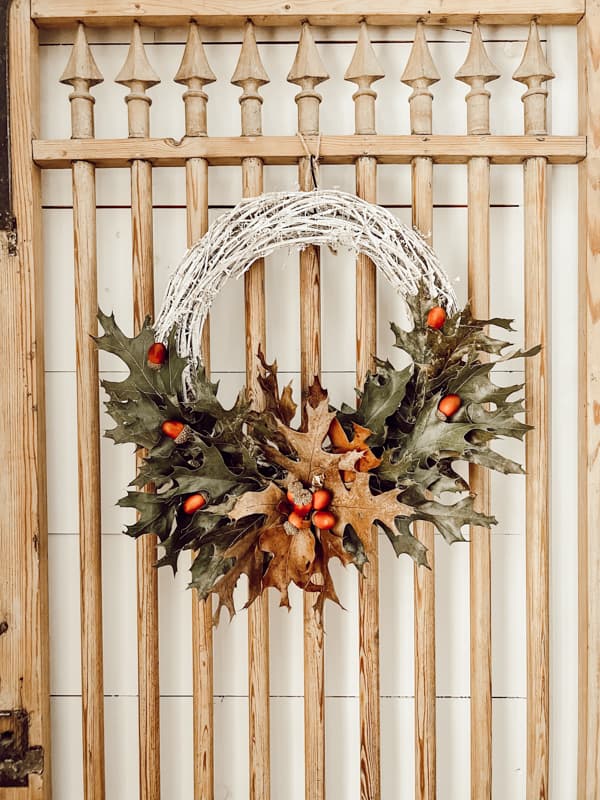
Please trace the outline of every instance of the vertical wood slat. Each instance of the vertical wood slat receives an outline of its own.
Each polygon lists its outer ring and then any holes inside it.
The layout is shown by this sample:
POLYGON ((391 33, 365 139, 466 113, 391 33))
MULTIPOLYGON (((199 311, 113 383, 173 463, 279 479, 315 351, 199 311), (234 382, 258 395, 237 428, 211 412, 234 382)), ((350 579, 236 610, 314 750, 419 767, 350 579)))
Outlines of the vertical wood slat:
MULTIPOLYGON (((137 597, 139 752, 140 800, 157 800, 160 796, 160 726, 158 577, 155 565, 157 558, 157 536, 146 535, 137 540, 137 597)), ((153 236, 152 165, 148 161, 137 159, 131 163, 132 274, 133 278, 133 307, 134 331, 139 332, 146 317, 154 313, 153 236)), ((116 80, 131 89, 125 97, 127 104, 129 137, 149 136, 149 108, 151 100, 146 94, 146 89, 160 81, 146 59, 139 23, 134 23, 130 47, 126 61, 116 80)), ((144 456, 139 454, 138 463, 144 456)))
MULTIPOLYGON (((492 791, 492 679, 491 656, 491 537, 489 528, 473 526, 470 531, 469 555, 470 559, 470 656, 471 792, 473 800, 490 800, 492 791)), ((490 275, 489 220, 490 168, 488 158, 471 158, 468 164, 468 277, 469 297, 473 315, 480 319, 489 319, 489 283, 490 275)), ((469 481, 472 492, 476 495, 475 506, 477 511, 489 515, 491 502, 490 493, 491 483, 489 470, 473 464, 469 466, 469 481)))
MULTIPOLYGON (((250 800, 270 800, 270 728, 269 665, 269 620, 268 595, 266 591, 256 599, 248 609, 248 647, 250 800)), ((262 391, 258 382, 257 355, 259 349, 266 352, 265 259, 258 259, 244 276, 246 348, 246 382, 253 406, 259 410, 263 404, 262 391)), ((240 98, 242 135, 262 135, 261 111, 262 100, 257 89, 269 81, 259 56, 252 22, 247 22, 241 52, 232 82, 244 89, 240 98)), ((252 197, 263 193, 263 164, 261 159, 247 158, 242 161, 242 197, 252 197)))
MULTIPOLYGON (((471 794, 473 800, 491 800, 492 786, 492 696, 491 639, 491 538, 489 529, 474 525, 470 530, 470 696, 471 794)), ((473 315, 481 320, 489 318, 490 245, 489 197, 490 193, 490 163, 488 158, 472 157, 468 163, 468 293, 473 315)), ((467 59, 456 75, 471 88, 466 97, 467 111, 467 134, 490 135, 490 95, 484 85, 498 77, 498 71, 488 57, 482 40, 479 25, 475 21, 467 59)), ((475 506, 479 512, 490 514, 490 471, 472 463, 469 467, 469 481, 472 492, 476 495, 475 506)))
MULTIPOLYGON (((79 500, 80 579, 81 601, 81 646, 84 797, 88 800, 103 800, 105 794, 102 591, 100 449, 98 354, 92 337, 97 331, 97 305, 96 192, 94 164, 77 160, 72 167, 75 283, 75 315, 79 500)), ((74 90, 70 95, 73 138, 90 138, 94 136, 93 99, 88 89, 102 79, 87 44, 84 28, 80 23, 71 56, 60 81, 72 84, 74 90)))
POLYGON ((579 559, 579 704, 578 777, 577 798, 591 798, 600 796, 600 597, 600 415, 600 251, 598 219, 600 211, 600 140, 598 116, 593 111, 600 101, 600 7, 597 2, 588 2, 585 16, 578 26, 579 96, 579 131, 587 137, 587 158, 579 167, 579 365, 579 559))
MULTIPOLYGON (((304 724, 305 800, 325 800, 325 720, 324 639, 323 620, 316 618, 314 598, 308 593, 303 593, 304 645, 304 724)), ((321 371, 320 249, 311 245, 300 252, 299 259, 299 286, 300 308, 301 389, 303 403, 310 386, 321 371)), ((287 79, 301 88, 295 99, 298 111, 298 130, 301 135, 311 137, 319 133, 319 107, 322 98, 314 88, 329 77, 316 49, 309 24, 303 24, 295 59, 287 79)), ((318 178, 318 162, 307 157, 300 159, 298 170, 300 191, 311 191, 314 187, 314 178, 318 178)))
MULTIPOLYGON (((431 523, 415 522, 415 533, 428 550, 429 570, 416 566, 414 570, 414 616, 415 638, 414 644, 415 684, 415 797, 419 800, 434 800, 436 793, 436 703, 435 620, 434 529, 431 523)), ((432 95, 429 87, 440 79, 430 53, 425 35, 423 23, 418 23, 413 47, 401 80, 414 89, 409 99, 410 107, 411 134, 430 134, 432 130, 432 95)), ((433 162, 431 158, 415 157, 411 163, 412 185, 412 223, 430 244, 432 240, 433 218, 433 162)))
POLYGON ((44 301, 42 260, 40 170, 31 162, 31 139, 39 134, 38 61, 38 29, 31 23, 29 2, 22 0, 8 8, 9 46, 7 56, 9 71, 11 162, 13 209, 17 227, 16 253, 10 232, 0 230, 0 357, 4 373, 13 379, 0 381, 0 460, 4 471, 0 487, 2 559, 0 565, 0 621, 3 633, 0 637, 0 710, 23 709, 28 712, 30 745, 42 746, 44 753, 44 773, 30 775, 28 788, 2 789, 2 797, 11 800, 47 800, 51 793, 51 765, 48 626, 48 535, 46 505, 46 461, 43 314, 44 301))
MULTIPOLYGON (((381 797, 380 684, 379 641, 379 556, 377 527, 372 525, 365 548, 369 560, 359 581, 358 597, 359 605, 359 698, 360 720, 360 800, 368 800, 381 797)), ((358 386, 362 386, 369 371, 373 369, 377 345, 377 290, 375 264, 363 254, 358 254, 356 266, 356 377, 358 386)), ((372 83, 385 76, 369 41, 367 24, 362 22, 357 44, 351 63, 345 75, 345 79, 356 83, 358 88, 353 97, 355 105, 355 134, 376 134, 375 106, 376 92, 371 87, 372 83)), ((374 204, 377 199, 377 159, 364 156, 356 161, 356 195, 374 204)))
MULTIPOLYGON (((549 494, 548 329, 547 182, 547 160, 536 156, 524 161, 524 264, 525 304, 525 347, 542 344, 542 351, 537 357, 525 360, 526 404, 526 422, 535 428, 526 436, 526 519, 527 689, 527 798, 548 798, 549 779, 549 494)), ((526 85, 527 90, 522 97, 524 105, 524 132, 529 135, 546 133, 546 91, 541 84, 554 76, 546 62, 540 43, 536 23, 532 21, 523 59, 512 77, 526 85)))
MULTIPOLYGON (((193 590, 192 595, 192 662, 193 710, 194 800, 212 800, 214 796, 214 701, 212 596, 202 601, 193 590)), ((197 23, 193 21, 189 25, 187 42, 179 69, 175 77, 175 81, 188 87, 183 96, 185 111, 185 129, 187 137, 207 135, 207 96, 203 89, 205 85, 214 81, 215 77, 206 58, 197 23)), ((190 158, 185 163, 187 243, 188 248, 208 230, 208 160, 201 158, 190 158)), ((202 350, 203 362, 206 372, 210 373, 210 320, 206 319, 202 333, 202 350)))

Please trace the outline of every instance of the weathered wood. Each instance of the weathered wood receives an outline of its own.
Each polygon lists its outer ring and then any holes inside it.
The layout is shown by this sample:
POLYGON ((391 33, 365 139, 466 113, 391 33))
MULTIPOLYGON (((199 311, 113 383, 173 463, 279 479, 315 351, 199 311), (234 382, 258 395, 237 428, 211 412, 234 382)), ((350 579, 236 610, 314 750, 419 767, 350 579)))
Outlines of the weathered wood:
MULTIPOLYGON (((192 591, 192 666, 193 702, 194 800, 214 800, 214 764, 213 635, 212 599, 203 601, 192 591)), ((185 128, 187 136, 207 136, 207 96, 203 89, 205 84, 213 81, 215 77, 207 61, 197 24, 191 21, 185 49, 175 81, 188 87, 183 95, 185 110, 185 128)), ((208 230, 208 162, 201 158, 191 158, 186 161, 186 202, 187 242, 189 247, 208 230)), ((205 370, 210 373, 210 322, 207 318, 202 333, 202 353, 205 370)))
POLYGON ((467 128, 469 134, 489 134, 489 109, 490 93, 485 87, 486 83, 496 80, 500 76, 498 71, 489 58, 484 47, 478 22, 473 22, 471 40, 466 60, 455 74, 455 78, 466 83, 470 86, 470 92, 466 95, 467 111, 467 128))
MULTIPOLYGON (((269 628, 268 595, 264 593, 255 600, 248 610, 249 732, 250 800, 270 800, 270 716, 269 679, 269 628)), ((263 394, 258 381, 258 350, 266 351, 265 259, 256 260, 244 277, 246 348, 246 383, 253 406, 258 409, 264 408, 263 394)), ((257 47, 252 22, 246 25, 239 61, 231 81, 243 89, 240 99, 242 135, 261 135, 261 99, 258 89, 268 81, 257 47)), ((261 159, 247 158, 242 161, 242 197, 252 197, 263 193, 263 165, 261 159)))
POLYGON ((510 0, 487 0, 484 7, 479 0, 406 0, 401 4, 393 0, 376 0, 367 5, 359 0, 333 0, 324 4, 321 0, 292 0, 283 4, 278 0, 252 0, 240 6, 239 0, 205 0, 201 5, 193 0, 142 0, 124 3, 120 0, 32 0, 32 14, 38 25, 58 26, 84 19, 87 24, 104 25, 121 25, 133 19, 143 19, 145 24, 156 26, 186 25, 191 17, 206 25, 239 26, 251 17, 256 25, 298 25, 306 20, 314 25, 355 25, 364 19, 371 25, 396 25, 413 26, 422 18, 431 23, 446 25, 469 24, 476 18, 483 24, 525 24, 536 18, 540 24, 576 24, 585 12, 585 0, 510 0))
MULTIPOLYGON (((315 597, 305 592, 303 598, 304 640, 304 740, 305 762, 305 800, 323 800, 325 796, 325 699, 324 676, 324 638, 323 623, 314 612, 315 597)), ((320 249, 310 245, 299 254, 299 266, 301 381, 301 390, 303 403, 315 377, 320 376, 321 362, 320 267, 320 249)), ((329 77, 316 48, 309 25, 304 23, 293 65, 286 79, 300 86, 300 91, 296 96, 299 132, 305 137, 319 132, 319 110, 321 98, 314 88, 329 77)), ((312 162, 305 154, 298 162, 300 191, 311 191, 314 187, 314 175, 318 178, 318 161, 312 162)))
MULTIPOLYGON (((467 163, 472 156, 488 157, 493 164, 518 164, 530 157, 544 157, 552 164, 573 164, 585 159, 586 139, 580 136, 489 136, 401 135, 397 136, 375 135, 330 136, 322 135, 320 142, 320 164, 352 164, 361 156, 372 156, 381 164, 409 164, 415 156, 432 158, 434 163, 449 164, 467 163)), ((264 136, 260 137, 189 137, 177 142, 171 139, 141 139, 91 140, 84 143, 74 140, 33 140, 34 161, 42 168, 65 169, 75 160, 88 160, 100 167, 128 167, 132 159, 145 159, 157 166, 183 166, 188 158, 206 158, 211 166, 240 165, 244 158, 259 158, 267 165, 288 165, 297 163, 304 154, 304 149, 297 136, 264 136)), ((306 141, 313 146, 317 143, 314 137, 306 141)))
POLYGON ((2 558, 0 568, 0 710, 24 709, 29 713, 29 743, 44 749, 44 773, 29 775, 29 787, 0 790, 7 800, 49 800, 51 793, 51 778, 48 619, 48 537, 46 507, 46 459, 43 323, 44 304, 41 223, 40 174, 31 161, 30 140, 38 133, 39 107, 37 94, 38 58, 37 30, 30 20, 29 2, 12 3, 9 13, 10 34, 9 41, 11 168, 13 207, 18 233, 16 247, 11 233, 0 230, 0 356, 6 378, 0 381, 0 459, 3 466, 3 477, 0 485, 2 558))
MULTIPOLYGON (((489 529, 474 525, 470 531, 470 641, 471 797, 475 800, 490 800, 492 789, 492 705, 491 634, 491 539, 489 529)), ((468 293, 474 315, 480 319, 489 319, 490 246, 489 207, 490 181, 490 160, 485 157, 476 157, 469 160, 468 167, 468 293)), ((467 133, 486 136, 490 134, 489 93, 485 88, 485 84, 498 78, 498 71, 487 55, 478 26, 474 25, 469 54, 456 76, 472 88, 466 97, 467 111, 467 133)), ((470 464, 469 469, 469 481, 476 498, 476 509, 486 514, 490 514, 490 472, 479 465, 470 464)))
MULTIPOLYGON (((360 719, 360 786, 361 800, 381 797, 380 684, 379 646, 379 607, 378 528, 372 525, 365 547, 369 561, 364 570, 364 576, 359 579, 359 697, 360 719)), ((359 253, 356 266, 356 377, 358 386, 362 386, 369 371, 373 369, 377 345, 377 298, 375 265, 365 256, 359 253)), ((363 23, 360 29, 357 46, 344 78, 357 84, 358 90, 354 93, 356 133, 374 135, 376 131, 375 102, 377 95, 371 84, 385 76, 369 40, 367 25, 363 23)), ((360 157, 356 163, 356 195, 374 204, 377 199, 377 160, 372 157, 360 157)))
MULTIPOLYGON (((156 567, 158 538, 153 535, 145 535, 137 541, 138 707, 140 800, 157 800, 160 796, 160 723, 158 579, 156 567)), ((135 159, 131 165, 132 274, 133 278, 134 330, 139 332, 146 317, 154 315, 153 234, 152 201, 152 166, 149 161, 135 159)), ((134 23, 130 46, 125 63, 116 80, 129 87, 130 91, 124 98, 127 104, 129 137, 149 136, 149 108, 151 100, 146 94, 146 89, 160 81, 147 60, 138 23, 134 23)), ((145 454, 139 453, 138 465, 145 454)))
POLYGON ((577 798, 597 797, 600 793, 600 631, 600 413, 600 268, 600 247, 598 221, 600 210, 600 121, 596 112, 600 96, 600 8, 597 2, 588 2, 586 16, 578 28, 579 92, 579 131, 589 137, 587 160, 579 166, 579 335, 579 470, 579 694, 578 783, 577 798))
MULTIPOLYGON (((524 233, 525 347, 542 344, 541 354, 525 362, 526 422, 534 427, 526 438, 526 520, 527 686, 527 796, 533 798, 547 798, 549 789, 549 546, 549 446, 548 323, 547 188, 547 161, 543 158, 530 158, 524 163, 524 233)), ((537 28, 533 23, 523 60, 514 77, 528 85, 528 90, 523 96, 525 134, 531 134, 545 124, 547 92, 540 87, 543 82, 553 77, 537 41, 537 28)))
MULTIPOLYGON (((76 161, 72 167, 75 265, 75 312, 77 375, 77 419, 79 490, 82 700, 84 796, 87 800, 104 797, 104 706, 103 683, 102 595, 100 451, 98 379, 98 357, 92 337, 97 331, 97 269, 95 171, 94 165, 87 161, 76 161)), ((94 97, 89 93, 90 86, 102 80, 87 43, 84 27, 79 24, 72 54, 60 81, 73 85, 74 90, 70 95, 73 137, 87 139, 94 135, 93 109, 94 97)))
MULTIPOLYGON (((488 528, 473 526, 470 532, 470 636, 471 796, 474 800, 490 800, 492 788, 492 695, 491 646, 491 536, 488 528)), ((490 252, 489 247, 489 205, 490 179, 489 160, 485 158, 470 159, 468 169, 468 291, 473 313, 478 319, 489 319, 489 309, 490 252)), ((472 492, 476 495, 476 510, 490 515, 490 471, 477 465, 469 465, 469 480, 472 492)))
POLYGON ((207 104, 208 96, 204 90, 206 84, 214 82, 216 78, 207 60, 197 24, 193 20, 188 27, 188 37, 179 69, 174 78, 176 82, 188 86, 183 96, 185 107, 185 124, 186 136, 207 136, 207 104))
POLYGON ((528 87, 522 98, 524 105, 524 129, 526 133, 544 135, 547 131, 547 125, 546 116, 548 91, 542 84, 555 77, 548 65, 541 47, 537 23, 533 20, 530 25, 530 30, 522 61, 513 74, 513 79, 522 82, 528 87))
POLYGON ((600 790, 600 709, 599 696, 600 632, 598 590, 600 583, 600 547, 598 542, 600 498, 599 424, 597 410, 600 405, 600 397, 598 376, 600 360, 599 343, 600 316, 598 312, 600 292, 598 261, 597 229, 594 222, 597 217, 600 163, 596 117, 590 111, 600 91, 597 38, 600 27, 600 11, 594 3, 578 27, 579 95, 579 129, 590 137, 587 160, 580 165, 579 185, 579 310, 580 320, 579 385, 581 411, 579 421, 579 719, 578 764, 578 796, 596 796, 600 790))
MULTIPOLYGON (((414 570, 415 678, 415 797, 419 800, 434 800, 436 793, 436 709, 435 640, 434 528, 430 523, 415 523, 415 533, 427 549, 431 572, 417 565, 414 570)), ((432 129, 432 96, 428 88, 439 79, 439 75, 431 57, 425 36, 424 27, 421 22, 417 27, 414 44, 401 81, 414 88, 410 100, 410 110, 411 132, 430 134, 432 129)), ((417 157, 412 160, 412 222, 428 242, 432 242, 433 212, 433 162, 431 158, 417 157)))

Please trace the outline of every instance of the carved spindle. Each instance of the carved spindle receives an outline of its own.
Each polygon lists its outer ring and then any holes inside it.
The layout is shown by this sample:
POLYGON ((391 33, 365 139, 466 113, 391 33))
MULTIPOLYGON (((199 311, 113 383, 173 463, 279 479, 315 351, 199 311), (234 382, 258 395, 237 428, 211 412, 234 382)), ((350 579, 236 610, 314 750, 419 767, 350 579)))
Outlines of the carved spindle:
POLYGON ((316 134, 319 130, 319 107, 323 97, 315 90, 316 86, 329 79, 329 75, 323 64, 315 45, 309 24, 305 22, 302 26, 301 34, 294 62, 287 77, 289 82, 299 85, 300 91, 295 98, 298 108, 298 130, 305 135, 316 134))
POLYGON ((147 137, 149 133, 149 108, 152 102, 151 98, 146 94, 147 89, 159 83, 160 79, 151 66, 147 58, 141 35, 141 25, 136 21, 133 25, 131 42, 126 60, 120 72, 116 78, 116 82, 128 87, 131 91, 125 97, 128 107, 129 137, 147 137))
MULTIPOLYGON (((88 800, 103 800, 105 791, 102 605, 101 537, 100 445, 98 377, 98 354, 92 338, 97 332, 97 303, 96 191, 94 163, 78 160, 72 164, 76 316, 77 412, 80 554, 82 707, 83 767, 84 797, 88 800)), ((70 96, 72 115, 72 138, 90 138, 94 131, 93 106, 95 101, 88 89, 102 80, 87 43, 84 26, 79 24, 72 54, 61 79, 75 88, 70 96)))
POLYGON ((411 134, 432 134, 432 105, 433 95, 428 88, 441 79, 431 56, 425 34, 425 26, 421 21, 417 25, 415 37, 412 49, 401 79, 403 83, 409 85, 413 90, 409 98, 411 130, 411 134))
POLYGON ((524 133, 531 135, 542 135, 547 133, 547 102, 548 90, 542 85, 555 77, 547 62, 541 46, 537 23, 532 20, 526 46, 522 60, 513 75, 513 79, 527 85, 527 91, 521 96, 524 104, 524 133))
MULTIPOLYGON (((359 652, 360 728, 360 775, 361 797, 381 797, 380 771, 380 719, 379 608, 378 530, 373 526, 368 540, 365 544, 369 561, 359 582, 359 652)), ((363 254, 359 254, 356 267, 356 379, 359 386, 364 383, 368 371, 372 369, 377 344, 376 311, 376 276, 374 264, 363 254)), ((363 21, 352 61, 345 75, 345 79, 357 83, 358 89, 353 96, 355 104, 355 133, 360 134, 376 134, 375 107, 376 93, 370 85, 385 76, 369 41, 367 25, 363 21)), ((369 156, 361 156, 356 161, 356 191, 358 196, 372 203, 377 201, 377 159, 369 156)))
POLYGON ((215 81, 216 77, 211 69, 206 56, 197 23, 193 20, 189 26, 188 36, 181 63, 177 73, 174 78, 175 82, 185 85, 188 89, 182 94, 185 107, 185 120, 186 136, 207 136, 207 104, 208 96, 204 90, 204 86, 215 81))
POLYGON ((378 61, 369 39, 367 24, 362 22, 360 28, 358 40, 352 60, 344 76, 346 80, 357 84, 358 88, 353 95, 355 106, 355 134, 372 134, 376 133, 375 124, 375 102, 377 95, 376 91, 371 88, 371 84, 384 77, 384 73, 378 61))
MULTIPOLYGON (((145 535, 137 541, 138 659, 138 716, 140 765, 140 800, 150 800, 160 795, 160 736, 159 646, 158 635, 158 583, 155 565, 157 558, 157 536, 145 535)), ((131 202, 134 329, 139 332, 146 317, 154 315, 154 276, 152 196, 152 164, 148 160, 134 159, 131 163, 131 202)), ((131 43, 125 63, 116 81, 129 87, 130 91, 124 98, 127 104, 129 136, 135 138, 149 136, 149 109, 151 102, 145 91, 160 81, 146 57, 139 23, 134 22, 131 43)), ((138 462, 145 454, 139 452, 138 462)))
POLYGON ((88 44, 83 23, 79 23, 73 48, 70 58, 60 79, 61 83, 69 84, 73 87, 73 91, 69 96, 71 108, 72 132, 72 138, 92 138, 94 134, 94 123, 93 106, 96 100, 89 90, 93 86, 103 82, 103 77, 94 59, 88 44))
MULTIPOLYGON (((212 800, 214 796, 214 756, 213 639, 212 599, 200 600, 194 591, 192 598, 192 640, 194 800, 212 800)), ((185 132, 188 137, 207 136, 207 96, 203 87, 216 79, 208 63, 197 23, 193 21, 189 25, 188 36, 181 63, 174 80, 187 87, 182 96, 185 108, 185 132)), ((185 163, 186 177, 187 243, 189 247, 208 230, 208 161, 203 158, 188 158, 185 163)), ((210 320, 206 319, 202 333, 202 356, 205 369, 210 372, 210 320)))
MULTIPOLYGON (((533 427, 526 439, 526 499, 527 521, 526 550, 527 651, 527 797, 547 797, 549 776, 549 542, 549 451, 548 428, 549 409, 548 319, 548 276, 547 231, 548 219, 547 196, 547 159, 542 157, 530 157, 524 161, 524 272, 525 294, 525 347, 542 344, 541 354, 525 361, 526 405, 526 422, 533 427)), ((533 21, 523 59, 513 77, 526 85, 528 89, 523 96, 524 112, 524 129, 526 134, 546 134, 546 89, 541 85, 553 76, 542 52, 536 25, 533 21)))
MULTIPOLYGON (((415 524, 415 533, 427 548, 431 571, 416 567, 414 571, 414 613, 415 645, 414 652, 415 676, 415 800, 433 800, 436 795, 436 700, 434 542, 434 529, 431 523, 420 522, 415 524)), ((401 80, 414 89, 409 99, 411 134, 432 134, 433 95, 428 88, 440 78, 431 56, 425 34, 425 25, 420 21, 416 28, 414 44, 401 80)), ((431 245, 433 218, 433 162, 431 158, 419 156, 411 160, 412 184, 412 222, 431 245)))
POLYGON ((500 77, 500 74, 487 55, 481 36, 479 24, 476 20, 473 24, 471 40, 467 56, 465 62, 455 75, 456 79, 468 84, 471 88, 465 99, 467 104, 467 126, 470 133, 475 134, 490 134, 489 109, 490 92, 485 88, 485 84, 500 77))
MULTIPOLYGON (((304 620, 304 650, 305 796, 313 800, 323 800, 325 791, 325 732, 324 649, 323 626, 315 614, 313 596, 305 593, 303 602, 304 620)), ((320 319, 320 252, 318 247, 308 246, 299 255, 301 372, 301 386, 303 400, 314 380, 320 373, 321 350, 320 343, 321 330, 320 319)), ((298 131, 303 135, 317 134, 319 130, 319 106, 322 98, 314 88, 329 77, 316 48, 309 24, 303 24, 296 56, 287 80, 299 85, 301 90, 296 96, 298 115, 298 131)), ((313 188, 313 171, 318 177, 318 164, 306 156, 299 160, 299 188, 306 192, 313 188)))
POLYGON ((262 135, 262 122, 261 107, 264 100, 259 93, 260 87, 270 82, 259 55, 254 30, 254 26, 249 20, 246 25, 242 47, 236 68, 231 80, 232 84, 242 88, 243 92, 239 99, 241 107, 242 127, 242 135, 262 135))
MULTIPOLYGON (((269 672, 269 625, 268 598, 266 593, 257 598, 248 610, 249 711, 250 800, 270 800, 270 727, 269 672)), ((259 348, 266 352, 265 268, 263 259, 259 259, 251 267, 244 278, 246 318, 246 381, 254 407, 260 409, 264 407, 263 393, 258 382, 257 355, 259 348)), ((246 25, 239 59, 231 82, 243 89, 240 98, 242 136, 260 135, 262 131, 262 99, 257 90, 269 81, 258 52, 253 24, 249 21, 246 25)), ((245 158, 242 162, 243 197, 259 196, 263 190, 263 161, 258 158, 245 158)))

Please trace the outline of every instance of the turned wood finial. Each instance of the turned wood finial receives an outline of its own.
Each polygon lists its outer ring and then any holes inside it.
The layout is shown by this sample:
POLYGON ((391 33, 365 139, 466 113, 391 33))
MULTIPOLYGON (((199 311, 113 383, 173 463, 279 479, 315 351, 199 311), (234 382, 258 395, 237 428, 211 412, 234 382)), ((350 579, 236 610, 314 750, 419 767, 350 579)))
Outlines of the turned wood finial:
POLYGON ((256 41, 254 26, 250 20, 246 24, 242 46, 238 62, 231 80, 232 84, 240 87, 243 91, 239 99, 241 107, 241 121, 242 135, 261 135, 262 129, 261 108, 263 100, 259 92, 260 87, 270 82, 261 60, 256 41))
POLYGON ((299 85, 301 90, 295 97, 298 108, 298 130, 304 134, 314 134, 319 132, 319 107, 322 97, 315 89, 317 85, 330 77, 320 57, 312 36, 310 25, 306 21, 302 26, 301 34, 294 62, 287 77, 287 81, 299 85))
POLYGON ((541 46, 537 23, 532 20, 527 42, 521 63, 514 72, 513 79, 527 85, 527 90, 522 96, 524 107, 524 134, 538 135, 547 133, 547 99, 548 91, 542 84, 556 77, 547 62, 541 46))
POLYGON ((73 91, 69 96, 71 106, 72 138, 92 138, 94 134, 94 123, 93 106, 96 98, 89 92, 90 87, 103 81, 103 77, 94 59, 86 37, 84 23, 79 23, 75 40, 68 62, 60 79, 61 83, 69 84, 73 87, 73 91))
POLYGON ((466 60, 454 77, 459 80, 470 85, 471 91, 466 95, 467 111, 467 129, 469 134, 490 134, 489 111, 490 92, 484 87, 486 83, 495 80, 501 76, 487 55, 481 36, 479 24, 476 20, 473 24, 471 40, 466 60))
POLYGON ((371 84, 385 76, 370 42, 367 24, 363 21, 360 26, 357 44, 350 64, 344 76, 345 80, 356 83, 358 87, 357 91, 352 95, 355 103, 355 134, 372 134, 376 133, 375 116, 375 101, 377 94, 375 90, 371 88, 371 84))
POLYGON ((185 128, 187 136, 207 136, 207 103, 208 97, 203 88, 206 84, 214 82, 216 78, 207 60, 200 34, 198 25, 195 21, 191 21, 189 26, 186 44, 179 68, 174 78, 175 82, 185 85, 187 89, 182 95, 185 107, 185 128))
POLYGON ((147 58, 141 35, 141 26, 136 20, 133 25, 131 42, 125 62, 115 81, 130 88, 130 92, 124 98, 128 105, 129 137, 145 137, 149 135, 149 107, 152 101, 146 93, 148 88, 159 83, 160 79, 151 66, 147 58))
POLYGON ((401 81, 410 86, 413 90, 409 98, 410 108, 411 134, 432 134, 432 104, 433 96, 428 87, 440 80, 440 76, 431 55, 425 34, 425 26, 420 20, 417 24, 414 42, 401 81))

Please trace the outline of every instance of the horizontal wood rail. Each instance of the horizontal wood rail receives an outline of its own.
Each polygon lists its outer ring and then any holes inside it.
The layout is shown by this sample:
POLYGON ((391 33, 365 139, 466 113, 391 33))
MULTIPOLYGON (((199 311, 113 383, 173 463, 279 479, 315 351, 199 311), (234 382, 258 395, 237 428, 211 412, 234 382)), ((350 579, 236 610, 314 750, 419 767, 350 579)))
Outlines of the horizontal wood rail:
POLYGON ((145 24, 155 26, 186 25, 193 18, 203 25, 240 26, 250 17, 256 25, 299 25, 304 19, 315 25, 350 25, 365 20, 372 25, 414 25, 420 18, 435 24, 467 24, 477 19, 484 24, 525 24, 536 18, 540 24, 576 24, 585 12, 585 0, 488 0, 484 3, 479 0, 404 0, 401 4, 395 0, 330 0, 325 11, 322 0, 252 0, 243 4, 235 0, 155 0, 32 0, 32 17, 38 25, 61 26, 81 20, 87 25, 125 25, 136 19, 145 24))
MULTIPOLYGON (((72 162, 83 159, 100 167, 127 167, 133 160, 144 159, 158 166, 184 166, 188 158, 204 158, 213 166, 240 165, 246 157, 261 158, 266 165, 295 165, 304 154, 302 142, 296 136, 264 136, 260 137, 185 137, 181 140, 149 138, 98 140, 33 140, 33 160, 42 168, 69 168, 72 162)), ((586 155, 586 138, 582 136, 541 136, 413 135, 393 136, 371 135, 349 135, 345 136, 322 136, 320 148, 320 162, 327 164, 352 164, 361 156, 373 156, 382 164, 409 164, 414 157, 425 156, 440 164, 466 163, 474 156, 486 157, 496 164, 516 164, 532 157, 545 157, 549 163, 570 164, 582 161, 586 155)))

